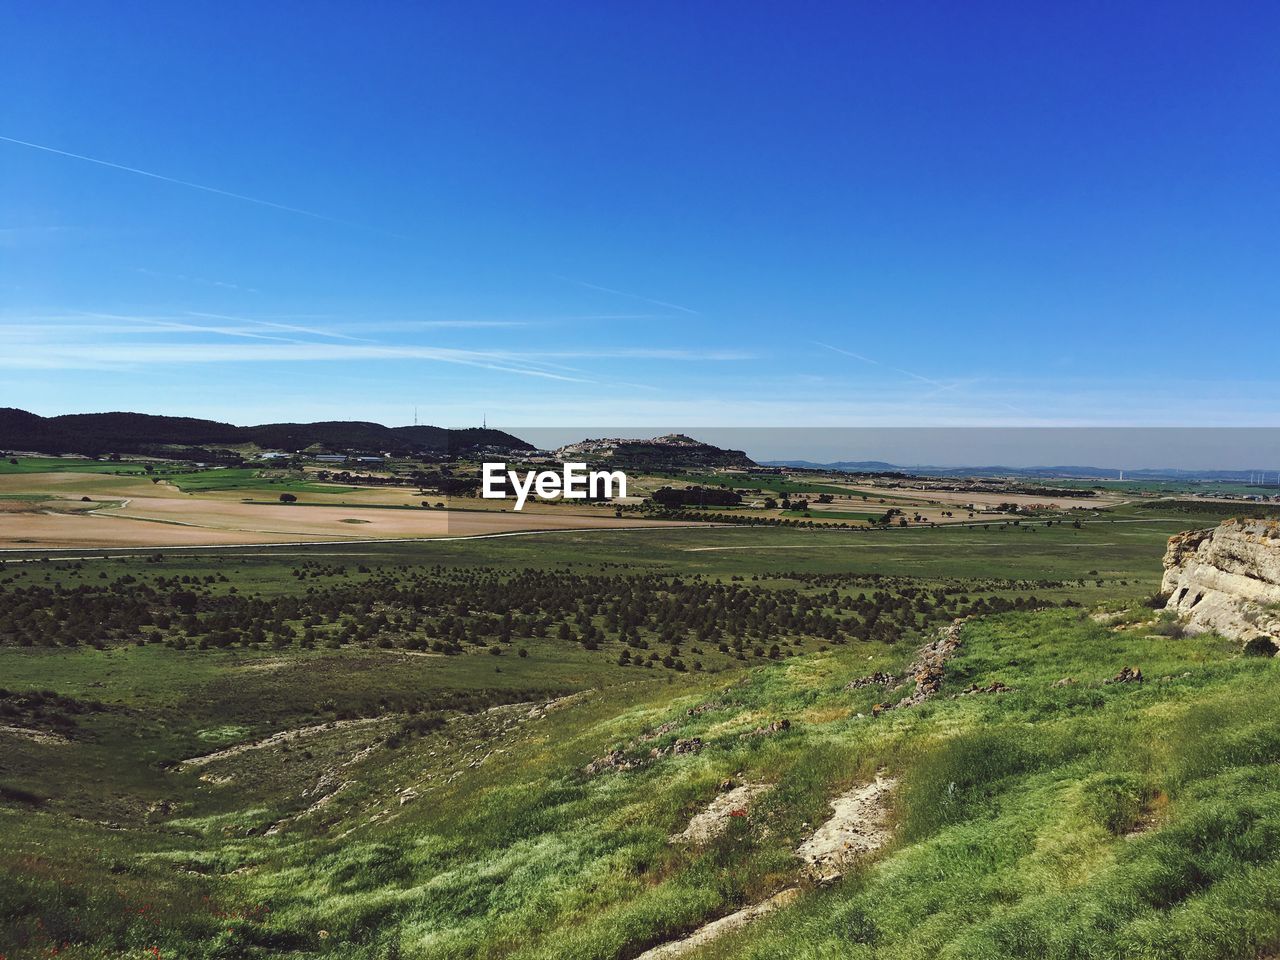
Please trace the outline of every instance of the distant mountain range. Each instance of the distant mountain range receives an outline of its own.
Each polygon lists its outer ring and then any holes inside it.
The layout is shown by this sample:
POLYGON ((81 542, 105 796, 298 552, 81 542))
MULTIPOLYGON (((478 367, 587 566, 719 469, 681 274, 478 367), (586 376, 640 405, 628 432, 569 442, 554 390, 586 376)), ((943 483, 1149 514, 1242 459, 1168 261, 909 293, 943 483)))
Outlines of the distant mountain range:
MULTIPOLYGON (((970 477, 990 477, 1009 476, 1026 478, 1119 480, 1122 473, 1118 469, 1075 465, 1022 467, 997 466, 904 466, 881 461, 842 461, 823 463, 801 460, 761 461, 762 465, 861 473, 890 473, 925 476, 970 477)), ((1123 470, 1123 479, 1138 481, 1157 481, 1161 480, 1184 481, 1248 482, 1260 475, 1260 471, 1238 470, 1185 470, 1173 468, 1123 470)), ((1265 478, 1274 483, 1276 474, 1268 472, 1265 478)))
POLYGON ((43 417, 17 408, 0 408, 0 448, 48 453, 170 455, 188 449, 204 450, 251 444, 263 449, 296 452, 310 449, 346 453, 390 453, 399 455, 454 454, 487 447, 532 452, 532 445, 501 430, 477 428, 454 430, 432 426, 389 427, 365 421, 329 421, 309 423, 277 423, 243 427, 211 420, 120 412, 43 417))

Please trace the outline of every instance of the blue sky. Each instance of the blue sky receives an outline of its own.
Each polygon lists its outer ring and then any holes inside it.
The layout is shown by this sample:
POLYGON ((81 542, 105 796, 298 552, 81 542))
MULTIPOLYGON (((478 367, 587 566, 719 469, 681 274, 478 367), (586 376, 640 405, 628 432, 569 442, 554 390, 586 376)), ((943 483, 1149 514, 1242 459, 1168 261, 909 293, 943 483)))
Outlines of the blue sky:
POLYGON ((1276 425, 1280 230, 1280 11, 1268 4, 944 3, 171 4, 42 2, 0 14, 0 212, 0 403, 48 413, 126 409, 252 421, 353 418, 452 425, 644 424, 787 425, 1276 425))

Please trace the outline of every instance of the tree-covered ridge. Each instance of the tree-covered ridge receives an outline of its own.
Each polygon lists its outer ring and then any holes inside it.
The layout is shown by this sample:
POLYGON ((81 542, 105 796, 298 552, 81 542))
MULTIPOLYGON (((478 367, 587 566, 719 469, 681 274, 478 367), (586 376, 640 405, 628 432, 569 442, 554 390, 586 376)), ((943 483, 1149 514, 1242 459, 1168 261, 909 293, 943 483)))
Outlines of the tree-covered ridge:
POLYGON ((168 448, 250 444, 293 452, 314 446, 339 452, 412 454, 421 453, 450 454, 485 447, 527 451, 534 447, 504 431, 482 428, 455 430, 426 425, 395 427, 364 421, 328 421, 312 423, 274 423, 243 427, 211 420, 121 412, 64 415, 45 418, 17 408, 0 408, 0 448, 51 453, 76 453, 98 455, 108 453, 162 454, 168 448))

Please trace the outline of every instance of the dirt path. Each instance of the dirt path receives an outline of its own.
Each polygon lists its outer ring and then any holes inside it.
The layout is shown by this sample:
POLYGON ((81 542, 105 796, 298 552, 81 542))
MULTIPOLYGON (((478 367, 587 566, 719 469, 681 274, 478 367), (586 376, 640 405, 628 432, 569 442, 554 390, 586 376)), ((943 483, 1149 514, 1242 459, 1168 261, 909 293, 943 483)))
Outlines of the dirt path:
MULTIPOLYGON (((241 548, 253 547, 261 556, 264 548, 289 547, 402 544, 447 543, 516 537, 562 534, 618 534, 668 529, 723 528, 735 525, 700 522, 656 521, 650 526, 553 528, 476 534, 461 534, 454 536, 341 539, 306 541, 201 543, 197 544, 140 544, 84 546, 69 544, 50 545, 34 542, 24 546, 0 547, 0 555, 7 553, 44 553, 57 550, 63 555, 7 560, 8 563, 39 562, 46 560, 67 560, 84 561, 146 556, 127 552, 132 550, 163 551, 211 550, 240 552, 241 548), (92 555, 66 555, 64 551, 87 551, 92 555), (113 551, 112 556, 105 556, 103 551, 113 551)), ((318 555, 355 556, 355 554, 325 554, 318 555)))

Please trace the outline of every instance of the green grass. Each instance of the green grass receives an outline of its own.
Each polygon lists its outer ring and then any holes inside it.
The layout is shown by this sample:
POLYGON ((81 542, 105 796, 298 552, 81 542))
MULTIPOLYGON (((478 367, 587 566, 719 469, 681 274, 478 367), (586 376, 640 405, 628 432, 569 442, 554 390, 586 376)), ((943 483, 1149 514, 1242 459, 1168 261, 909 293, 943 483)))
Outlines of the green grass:
POLYGON ((1110 631, 1055 614, 1007 617, 968 628, 968 648, 958 662, 955 684, 1002 678, 1018 690, 997 700, 972 698, 935 708, 949 729, 922 740, 908 763, 900 810, 902 843, 887 858, 734 946, 734 957, 1252 957, 1280 942, 1280 772, 1280 720, 1267 692, 1280 674, 1275 661, 1248 662, 1214 639, 1173 642, 1110 631), (1140 663, 1151 681, 1142 685, 1097 685, 1108 670, 1128 662, 1140 663), (1080 677, 1078 686, 1054 689, 1051 677, 1080 677), (1017 653, 1019 666, 1008 666, 1008 653, 1017 653))
POLYGON ((231 490, 322 493, 347 493, 358 489, 350 486, 332 485, 305 479, 299 476, 287 475, 250 468, 218 468, 207 470, 177 472, 157 471, 155 476, 173 483, 185 493, 231 490))
MULTIPOLYGON (((1187 519, 1147 519, 1140 523, 1088 521, 1079 530, 1068 524, 1011 526, 998 521, 978 527, 942 526, 857 532, 827 529, 677 527, 620 531, 565 531, 532 537, 404 543, 225 548, 208 551, 172 551, 165 556, 165 571, 184 576, 216 571, 231 578, 233 584, 268 591, 282 589, 292 565, 308 558, 343 564, 362 563, 373 569, 410 564, 592 571, 607 575, 627 570, 725 578, 797 573, 888 574, 943 581, 997 578, 1051 580, 1084 579, 1082 598, 1131 597, 1154 591, 1161 576, 1160 559, 1168 537, 1188 527, 1187 519)), ((76 573, 64 565, 13 562, 44 555, 34 551, 0 556, 0 573, 31 578, 98 577, 100 560, 95 558, 76 573)), ((120 557, 107 569, 149 571, 144 560, 156 551, 96 550, 79 552, 89 558, 120 557)), ((61 550, 57 556, 75 555, 77 551, 61 550)))
MULTIPOLYGON (((1176 499, 1142 502, 1139 506, 1144 510, 1169 514, 1184 514, 1190 517, 1219 517, 1223 512, 1225 504, 1192 499, 1176 499)), ((1280 517, 1280 504, 1271 503, 1242 502, 1230 506, 1235 515, 1250 517, 1280 517)))
POLYGON ((145 474, 145 466, 140 462, 96 460, 81 458, 39 457, 17 457, 18 463, 14 464, 7 458, 0 458, 0 475, 57 472, 97 473, 118 475, 133 476, 145 474))
MULTIPOLYGON (((867 644, 748 671, 737 681, 690 677, 606 687, 537 720, 521 709, 466 718, 393 749, 376 750, 348 775, 354 782, 321 812, 293 820, 273 838, 260 835, 277 818, 306 807, 289 799, 317 770, 265 755, 215 770, 248 779, 242 787, 198 787, 187 774, 168 774, 173 788, 196 787, 181 814, 106 843, 84 865, 25 868, 35 849, 52 865, 59 850, 84 849, 85 827, 55 831, 45 813, 6 846, 20 884, 1 895, 12 910, 62 911, 69 895, 84 905, 62 922, 85 925, 98 944, 140 943, 141 931, 177 955, 214 957, 282 948, 309 957, 626 957, 798 880, 790 850, 825 813, 828 798, 882 768, 902 779, 894 810, 897 840, 880 861, 853 869, 834 889, 807 887, 797 906, 711 950, 707 956, 792 957, 1245 957, 1277 942, 1275 865, 1280 857, 1280 725, 1271 697, 1280 664, 1237 656, 1232 646, 1212 637, 1173 641, 1134 629, 1116 633, 1075 612, 1009 615, 971 624, 941 696, 923 708, 868 717, 876 689, 844 690, 849 677, 898 666, 909 651, 867 644), (774 783, 749 816, 704 849, 665 842, 728 776, 774 783), (585 776, 585 762, 672 720, 657 745, 698 735, 707 744, 700 753, 662 758, 634 771, 585 776), (91 892, 87 880, 108 875, 124 863, 125 887, 144 888, 157 905, 159 924, 121 926, 109 913, 120 894, 91 892), (180 886, 195 868, 195 886, 238 915, 229 928, 180 886), (1014 689, 1010 694, 950 698, 966 685, 1000 679, 1014 689), (768 738, 742 738, 765 717, 789 717, 792 729, 768 738), (1103 681, 1128 663, 1142 665, 1148 683, 1105 685, 1103 681), (55 891, 38 878, 50 874, 69 880, 55 891), (409 784, 419 796, 402 805, 398 791, 409 784)), ((340 763, 360 744, 333 734, 309 747, 323 763, 340 763)))
POLYGON ((798 510, 781 510, 781 515, 786 517, 824 520, 850 520, 868 522, 879 520, 885 512, 864 512, 838 511, 826 509, 798 510))
POLYGON ((136 477, 149 476, 171 482, 185 492, 232 490, 269 490, 275 492, 346 493, 359 489, 351 486, 333 485, 305 479, 300 475, 287 475, 277 471, 248 468, 181 469, 163 462, 117 461, 53 457, 20 457, 15 465, 7 458, 0 458, 0 475, 58 472, 90 473, 136 477), (147 466, 151 466, 154 472, 148 474, 147 466))
POLYGON ((673 485, 695 485, 757 490, 781 494, 826 493, 847 495, 850 491, 847 487, 812 481, 795 479, 773 474, 667 473, 660 471, 644 476, 653 476, 669 482, 673 485))

